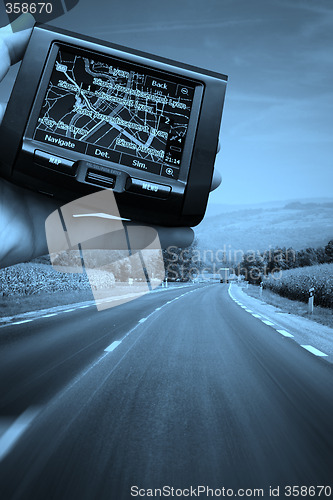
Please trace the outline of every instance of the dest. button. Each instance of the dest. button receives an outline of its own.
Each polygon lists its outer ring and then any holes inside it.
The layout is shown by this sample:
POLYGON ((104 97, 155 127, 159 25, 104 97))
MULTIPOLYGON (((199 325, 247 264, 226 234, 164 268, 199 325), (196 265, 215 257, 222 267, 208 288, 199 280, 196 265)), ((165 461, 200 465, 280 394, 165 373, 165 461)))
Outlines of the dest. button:
POLYGON ((134 178, 129 178, 126 183, 126 191, 142 195, 149 196, 162 199, 166 199, 169 195, 172 189, 168 186, 150 182, 134 178))
POLYGON ((68 174, 75 175, 75 162, 55 155, 38 150, 35 150, 34 158, 34 162, 39 165, 59 171, 68 174))

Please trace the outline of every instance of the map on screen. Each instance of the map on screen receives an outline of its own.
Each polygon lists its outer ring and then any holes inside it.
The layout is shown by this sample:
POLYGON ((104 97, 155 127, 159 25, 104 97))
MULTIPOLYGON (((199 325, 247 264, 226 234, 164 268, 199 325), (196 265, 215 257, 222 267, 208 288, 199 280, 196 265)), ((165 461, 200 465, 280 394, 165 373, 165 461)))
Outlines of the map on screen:
POLYGON ((116 59, 75 53, 60 49, 50 79, 35 131, 34 139, 101 159, 174 178, 178 177, 190 116, 195 87, 181 81, 175 76, 157 72, 116 59))

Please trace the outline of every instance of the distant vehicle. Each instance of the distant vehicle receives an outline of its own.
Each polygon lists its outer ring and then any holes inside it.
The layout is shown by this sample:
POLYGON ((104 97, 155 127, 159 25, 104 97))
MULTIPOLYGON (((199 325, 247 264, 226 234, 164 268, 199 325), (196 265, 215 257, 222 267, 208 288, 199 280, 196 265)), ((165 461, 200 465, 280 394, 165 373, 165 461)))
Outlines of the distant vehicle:
POLYGON ((230 269, 228 268, 221 268, 220 270, 220 274, 221 278, 220 279, 220 283, 229 283, 229 279, 230 269))

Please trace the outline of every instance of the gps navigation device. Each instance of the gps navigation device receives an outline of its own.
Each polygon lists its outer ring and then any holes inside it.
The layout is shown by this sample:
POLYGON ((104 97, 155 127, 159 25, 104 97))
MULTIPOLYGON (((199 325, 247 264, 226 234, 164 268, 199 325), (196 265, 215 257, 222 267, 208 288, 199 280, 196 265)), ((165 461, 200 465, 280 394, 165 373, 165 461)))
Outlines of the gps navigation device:
POLYGON ((103 188, 112 188, 122 217, 154 224, 178 226, 194 226, 200 222, 205 212, 212 178, 227 79, 226 76, 120 46, 44 25, 36 25, 33 31, 12 92, 0 130, 0 174, 13 182, 67 201, 83 196, 103 188))

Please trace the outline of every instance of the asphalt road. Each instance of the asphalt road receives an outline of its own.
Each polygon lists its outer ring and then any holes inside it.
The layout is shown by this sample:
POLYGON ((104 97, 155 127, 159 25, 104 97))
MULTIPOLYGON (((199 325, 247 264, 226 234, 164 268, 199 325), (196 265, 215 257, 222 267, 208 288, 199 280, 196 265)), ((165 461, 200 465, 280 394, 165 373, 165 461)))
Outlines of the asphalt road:
POLYGON ((80 309, 0 330, 0 422, 21 417, 32 421, 0 463, 0 500, 126 500, 131 498, 131 485, 146 489, 167 486, 185 490, 203 485, 221 491, 221 496, 241 495, 240 488, 262 498, 271 498, 269 487, 280 487, 280 497, 287 497, 285 486, 332 486, 333 454, 333 365, 303 349, 292 340, 283 336, 242 309, 229 297, 227 285, 214 284, 153 293, 117 308, 98 312, 93 308, 80 309), (264 495, 254 494, 252 489, 263 489, 264 495))

